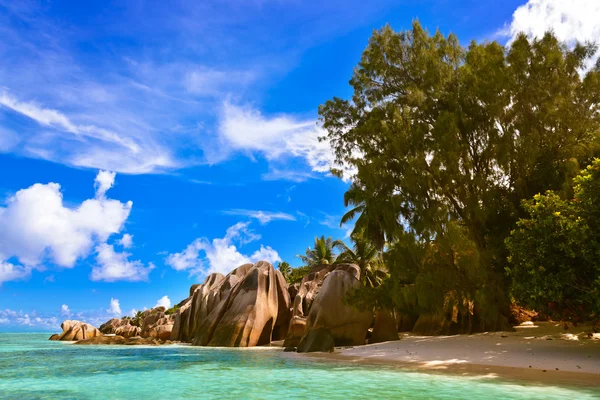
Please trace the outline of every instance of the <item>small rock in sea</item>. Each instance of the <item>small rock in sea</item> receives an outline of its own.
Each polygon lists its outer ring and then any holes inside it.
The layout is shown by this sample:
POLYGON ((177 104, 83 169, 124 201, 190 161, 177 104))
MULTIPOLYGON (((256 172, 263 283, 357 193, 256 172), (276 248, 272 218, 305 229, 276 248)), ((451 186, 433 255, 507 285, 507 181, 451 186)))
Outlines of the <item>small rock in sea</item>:
POLYGON ((532 368, 531 364, 529 367, 530 368, 532 368))
POLYGON ((554 369, 558 371, 560 369, 556 368, 554 369))
POLYGON ((547 372, 548 371, 544 369, 543 372, 547 372))

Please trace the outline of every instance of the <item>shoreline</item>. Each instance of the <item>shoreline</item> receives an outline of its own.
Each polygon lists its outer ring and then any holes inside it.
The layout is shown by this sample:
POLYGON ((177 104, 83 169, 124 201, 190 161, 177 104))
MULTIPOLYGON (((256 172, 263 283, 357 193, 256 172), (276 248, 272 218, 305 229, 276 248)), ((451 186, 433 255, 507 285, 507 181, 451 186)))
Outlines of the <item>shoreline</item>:
POLYGON ((583 339, 572 332, 566 333, 558 331, 559 324, 551 323, 540 323, 524 329, 519 329, 515 332, 495 332, 470 335, 438 336, 414 336, 406 333, 400 340, 352 347, 336 347, 334 353, 295 353, 297 357, 305 357, 348 364, 377 365, 417 372, 448 374, 458 376, 488 379, 505 379, 522 383, 535 384, 555 384, 571 386, 584 386, 590 388, 600 388, 600 341, 595 337, 591 339, 583 339))
POLYGON ((413 362, 413 363, 384 359, 375 359, 367 357, 349 356, 338 353, 291 353, 293 357, 314 359, 326 362, 333 362, 351 365, 355 364, 377 366, 384 366, 388 368, 402 370, 406 372, 423 373, 446 376, 466 377, 476 379, 498 380, 523 385, 555 385, 563 387, 582 387, 588 389, 600 389, 600 374, 596 373, 548 370, 545 372, 541 369, 474 364, 468 363, 447 365, 443 367, 432 367, 424 363, 413 362))

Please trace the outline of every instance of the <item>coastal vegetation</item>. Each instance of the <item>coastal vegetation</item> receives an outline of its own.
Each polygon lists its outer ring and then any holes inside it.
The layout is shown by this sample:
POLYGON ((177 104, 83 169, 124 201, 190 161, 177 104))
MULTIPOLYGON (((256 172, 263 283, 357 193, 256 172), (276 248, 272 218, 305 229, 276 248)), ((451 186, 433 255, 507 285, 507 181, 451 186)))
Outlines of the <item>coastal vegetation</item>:
MULTIPOLYGON (((332 98, 319 108, 325 139, 333 146, 340 169, 332 171, 340 176, 344 166, 355 170, 343 202, 352 207, 340 222, 355 222, 354 232, 382 251, 388 275, 377 288, 366 288, 357 299, 417 315, 435 315, 455 321, 465 316, 481 327, 498 328, 512 301, 573 320, 598 318, 598 204, 594 197, 600 147, 600 64, 586 71, 584 67, 597 48, 592 44, 579 44, 570 50, 551 33, 532 41, 522 34, 506 47, 496 42, 475 43, 463 48, 456 35, 430 34, 416 21, 410 30, 397 32, 388 26, 374 32, 350 81, 354 91, 351 99, 332 98), (587 169, 571 184, 577 173, 588 165, 587 169)), ((308 265, 320 259, 308 252, 302 259, 308 265)), ((332 262, 329 253, 323 261, 332 262)))

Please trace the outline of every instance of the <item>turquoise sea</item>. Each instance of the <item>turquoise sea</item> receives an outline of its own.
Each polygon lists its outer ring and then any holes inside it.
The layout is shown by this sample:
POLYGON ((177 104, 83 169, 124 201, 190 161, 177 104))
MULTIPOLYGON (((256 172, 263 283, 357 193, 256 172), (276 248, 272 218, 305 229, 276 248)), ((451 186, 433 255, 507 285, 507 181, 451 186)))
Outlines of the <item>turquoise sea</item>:
POLYGON ((160 399, 227 398, 282 399, 299 398, 350 399, 354 398, 395 399, 582 399, 600 398, 600 393, 589 389, 529 385, 486 378, 471 378, 406 371, 378 366, 360 366, 306 358, 272 349, 217 349, 183 346, 150 347, 122 346, 74 346, 68 343, 48 341, 48 334, 11 334, 0 334, 0 399, 160 399))

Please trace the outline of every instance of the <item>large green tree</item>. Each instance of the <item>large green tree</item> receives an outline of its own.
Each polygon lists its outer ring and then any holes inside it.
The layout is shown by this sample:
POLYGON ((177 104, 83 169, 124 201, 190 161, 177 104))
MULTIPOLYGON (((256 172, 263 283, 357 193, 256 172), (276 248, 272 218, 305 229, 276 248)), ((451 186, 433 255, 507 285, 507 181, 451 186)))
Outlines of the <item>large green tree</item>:
MULTIPOLYGON (((408 230, 421 247, 435 246, 436 241, 460 240, 458 248, 468 248, 464 241, 471 241, 477 255, 475 268, 482 273, 466 274, 472 281, 461 289, 475 297, 477 289, 485 286, 490 297, 483 302, 502 302, 505 285, 504 270, 507 255, 504 240, 520 216, 525 216, 519 201, 551 188, 567 195, 569 183, 582 163, 588 162, 597 151, 600 122, 600 73, 598 67, 582 74, 584 63, 595 51, 594 45, 579 45, 570 51, 550 33, 538 40, 529 40, 522 34, 507 48, 496 42, 472 43, 465 49, 454 35, 430 34, 415 21, 410 31, 395 32, 388 26, 373 33, 350 82, 355 90, 351 100, 333 98, 319 108, 321 119, 339 164, 351 164, 359 171, 353 179, 353 187, 367 191, 358 204, 362 206, 358 211, 370 221, 360 222, 365 226, 378 226, 390 243, 408 230), (398 224, 395 231, 381 217, 383 204, 388 204, 398 224)), ((447 273, 434 269, 430 279, 440 282, 447 273)), ((443 304, 446 294, 440 290, 437 302, 443 304)), ((438 262, 441 266, 455 264, 446 262, 438 262)))

